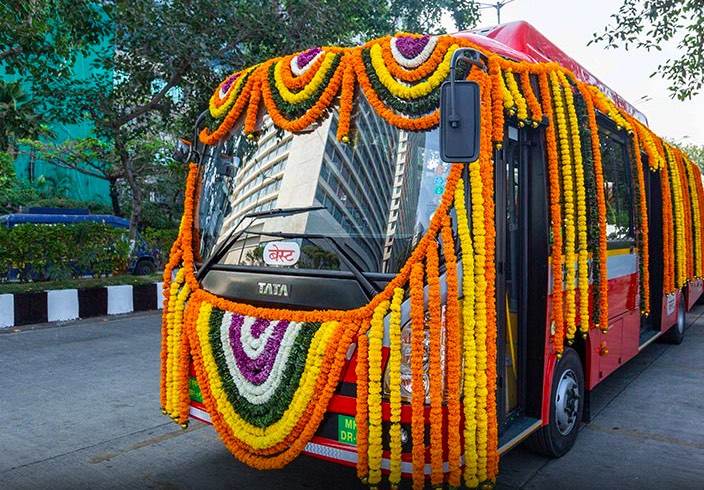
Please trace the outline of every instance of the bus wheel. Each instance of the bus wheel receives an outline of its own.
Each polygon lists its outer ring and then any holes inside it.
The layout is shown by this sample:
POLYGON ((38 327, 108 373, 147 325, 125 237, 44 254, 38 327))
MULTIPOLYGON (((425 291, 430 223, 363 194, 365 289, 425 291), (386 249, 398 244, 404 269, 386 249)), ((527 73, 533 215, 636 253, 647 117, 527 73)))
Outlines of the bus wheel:
POLYGON ((681 344, 684 338, 685 322, 685 314, 684 297, 683 295, 679 303, 679 304, 676 324, 664 333, 661 339, 666 343, 677 345, 681 344))
POLYGON ((551 394, 550 417, 549 422, 526 440, 525 445, 531 451, 550 457, 561 457, 569 451, 575 442, 582 416, 584 401, 584 375, 579 355, 572 348, 565 348, 564 352, 555 369, 552 381, 551 394))

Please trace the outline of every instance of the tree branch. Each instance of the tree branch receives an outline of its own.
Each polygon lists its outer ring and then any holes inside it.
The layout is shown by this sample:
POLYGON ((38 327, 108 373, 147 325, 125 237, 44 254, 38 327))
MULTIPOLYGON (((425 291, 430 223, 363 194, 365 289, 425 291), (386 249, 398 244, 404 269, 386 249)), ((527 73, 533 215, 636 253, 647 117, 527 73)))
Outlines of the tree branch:
POLYGON ((22 46, 19 46, 19 45, 12 48, 7 49, 3 51, 0 51, 0 61, 2 61, 6 58, 7 58, 18 55, 19 54, 23 51, 22 46))
POLYGON ((136 118, 156 108, 169 90, 179 82, 190 66, 190 62, 184 62, 179 67, 172 75, 163 88, 156 94, 152 98, 148 103, 137 107, 128 113, 127 112, 110 123, 110 126, 117 129, 136 118))

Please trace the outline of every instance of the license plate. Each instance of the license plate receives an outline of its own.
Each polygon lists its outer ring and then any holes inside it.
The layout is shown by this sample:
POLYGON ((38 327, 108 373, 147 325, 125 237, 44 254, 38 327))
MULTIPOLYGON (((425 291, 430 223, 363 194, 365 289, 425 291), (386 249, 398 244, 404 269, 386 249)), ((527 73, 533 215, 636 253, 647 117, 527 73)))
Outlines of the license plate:
POLYGON ((190 376, 189 391, 190 399, 201 403, 203 402, 202 395, 200 388, 196 379, 190 376))
POLYGON ((348 416, 346 415, 338 414, 338 441, 345 444, 356 445, 357 428, 356 423, 355 417, 348 416))

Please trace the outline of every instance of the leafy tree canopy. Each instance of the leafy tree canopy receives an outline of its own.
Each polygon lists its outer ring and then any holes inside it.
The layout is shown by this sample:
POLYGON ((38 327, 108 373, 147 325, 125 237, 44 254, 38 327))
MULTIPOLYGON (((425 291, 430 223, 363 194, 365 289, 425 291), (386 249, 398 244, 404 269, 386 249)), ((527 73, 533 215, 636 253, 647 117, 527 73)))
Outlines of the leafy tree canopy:
POLYGON ((607 26, 602 34, 595 34, 591 43, 602 43, 608 48, 623 47, 627 49, 631 47, 643 48, 648 51, 659 50, 667 43, 676 43, 678 56, 658 66, 656 73, 670 81, 670 91, 672 96, 682 100, 688 99, 699 93, 704 83, 704 3, 700 0, 624 0, 618 12, 612 15, 613 21, 607 26))
POLYGON ((109 26, 96 2, 81 0, 23 0, 0 2, 0 61, 7 72, 37 78, 64 76, 70 73, 75 57, 80 53, 88 53, 92 45, 101 42, 109 30, 109 26))

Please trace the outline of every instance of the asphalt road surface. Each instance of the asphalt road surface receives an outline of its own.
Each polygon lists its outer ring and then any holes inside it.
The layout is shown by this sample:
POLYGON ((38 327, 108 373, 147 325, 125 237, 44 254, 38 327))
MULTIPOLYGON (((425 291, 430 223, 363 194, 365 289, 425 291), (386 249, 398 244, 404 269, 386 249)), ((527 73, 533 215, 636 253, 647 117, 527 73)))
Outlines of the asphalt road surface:
MULTIPOLYGON (((363 488, 356 478, 354 469, 301 456, 282 471, 256 472, 236 461, 225 448, 212 427, 195 422, 184 432, 159 412, 160 314, 150 313, 0 334, 0 488, 5 489, 222 489, 332 488, 338 490, 363 488)), ((502 458, 498 488, 555 489, 700 489, 704 488, 704 317, 704 306, 688 314, 689 327, 681 347, 654 343, 602 384, 593 395, 593 422, 583 427, 573 451, 559 460, 549 460, 518 448, 502 458)))

